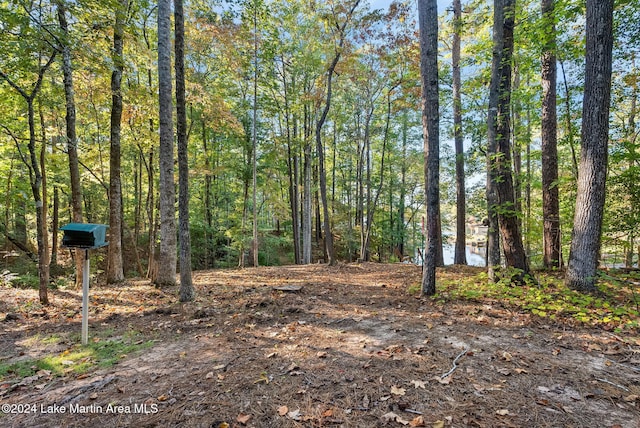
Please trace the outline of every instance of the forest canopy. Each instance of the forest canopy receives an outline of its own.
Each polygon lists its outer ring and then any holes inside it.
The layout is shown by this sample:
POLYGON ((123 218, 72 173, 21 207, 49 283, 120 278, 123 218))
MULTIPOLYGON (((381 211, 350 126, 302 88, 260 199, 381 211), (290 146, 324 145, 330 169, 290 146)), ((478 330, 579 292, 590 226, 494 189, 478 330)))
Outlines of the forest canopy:
MULTIPOLYGON (((411 260, 424 245, 425 184, 420 81, 420 53, 416 2, 394 2, 382 10, 360 1, 197 1, 184 2, 184 81, 191 250, 191 267, 202 269, 254 264, 269 265, 331 261, 325 241, 332 236, 337 261, 396 261, 411 260)), ((4 249, 30 252, 41 264, 57 265, 59 256, 58 226, 73 221, 113 224, 112 204, 118 194, 123 275, 155 277, 162 223, 158 205, 162 195, 160 155, 158 6, 143 0, 44 1, 35 3, 9 0, 0 7, 0 187, 4 249), (113 193, 115 166, 121 191, 113 193), (113 112, 120 96, 121 117, 113 112)), ((585 3, 572 0, 555 1, 554 13, 543 13, 540 1, 521 1, 515 5, 510 103, 510 153, 514 192, 513 208, 530 265, 545 266, 543 189, 556 187, 558 194, 559 267, 569 258, 578 183, 585 73, 585 3), (552 50, 557 68, 556 95, 557 176, 549 185, 543 178, 543 53, 552 50), (552 22, 556 38, 551 43, 546 35, 552 22)), ((438 10, 438 66, 440 149, 440 211, 444 245, 453 245, 456 228, 456 160, 464 158, 465 214, 468 241, 483 244, 484 238, 471 230, 486 219, 487 118, 492 57, 493 5, 486 1, 462 1, 459 19, 449 5, 438 10), (454 73, 456 66, 460 71, 459 126, 455 121, 454 73), (460 44, 459 65, 453 66, 452 47, 456 33, 460 44), (453 147, 457 131, 463 143, 461 155, 453 147)), ((613 46, 606 191, 600 255, 602 264, 633 267, 638 263, 640 204, 637 108, 640 5, 633 1, 617 1, 613 15, 613 46)), ((172 181, 178 185, 178 166, 172 181)))

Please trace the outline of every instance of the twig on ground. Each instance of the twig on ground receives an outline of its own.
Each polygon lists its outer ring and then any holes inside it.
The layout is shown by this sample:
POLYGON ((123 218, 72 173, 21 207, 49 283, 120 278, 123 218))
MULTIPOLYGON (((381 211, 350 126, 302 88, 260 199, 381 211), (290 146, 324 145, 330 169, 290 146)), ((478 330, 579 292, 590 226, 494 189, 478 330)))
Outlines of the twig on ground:
POLYGON ((600 378, 596 378, 596 380, 612 385, 617 387, 625 391, 629 391, 628 388, 627 388, 623 386, 612 382, 606 379, 600 378))
POLYGON ((469 350, 469 348, 465 348, 461 353, 457 355, 453 362, 453 367, 447 372, 440 376, 440 379, 443 379, 447 377, 453 373, 457 368, 457 363, 460 358, 466 354, 469 350))

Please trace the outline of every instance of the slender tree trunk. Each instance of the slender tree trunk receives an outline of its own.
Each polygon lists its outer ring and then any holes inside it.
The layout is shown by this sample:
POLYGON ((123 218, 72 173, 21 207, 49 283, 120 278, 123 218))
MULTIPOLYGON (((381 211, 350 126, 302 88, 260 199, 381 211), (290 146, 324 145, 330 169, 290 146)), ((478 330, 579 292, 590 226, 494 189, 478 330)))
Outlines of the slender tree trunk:
MULTIPOLYGON (((47 291, 49 283, 49 255, 47 249, 48 247, 45 241, 46 233, 46 216, 42 193, 42 174, 40 169, 36 147, 36 134, 34 102, 36 97, 40 91, 44 75, 53 62, 56 56, 55 50, 44 65, 40 64, 38 70, 38 77, 29 94, 14 82, 0 69, 0 78, 4 79, 25 101, 27 105, 28 113, 29 140, 28 144, 29 158, 23 157, 23 160, 28 168, 30 176, 30 182, 36 213, 36 228, 38 252, 39 294, 40 304, 49 305, 48 293, 47 291)), ((19 145, 18 139, 14 137, 16 145, 19 145)))
POLYGON ((330 109, 332 97, 332 82, 334 73, 341 56, 346 36, 345 31, 360 0, 356 0, 351 7, 346 16, 344 21, 341 26, 336 22, 339 38, 334 57, 328 68, 326 75, 326 95, 324 108, 317 122, 315 130, 320 192, 323 208, 324 238, 327 257, 327 263, 331 266, 336 264, 331 223, 329 212, 327 193, 327 184, 325 167, 324 162, 324 149, 322 141, 322 129, 330 109))
POLYGON ((462 18, 462 9, 460 0, 453 0, 454 18, 454 31, 452 51, 453 87, 453 99, 454 139, 456 162, 456 241, 454 255, 454 263, 466 265, 466 202, 465 179, 464 154, 462 126, 461 74, 460 65, 461 36, 463 23, 462 18))
POLYGON ((297 151, 292 150, 293 143, 290 119, 291 114, 289 104, 288 82, 286 76, 287 67, 283 58, 282 65, 282 80, 284 92, 285 122, 285 127, 287 146, 287 164, 289 183, 289 197, 291 213, 294 254, 294 264, 301 264, 300 237, 299 212, 299 202, 298 179, 299 171, 297 151))
POLYGON ((205 247, 204 250, 204 268, 207 269, 211 267, 212 256, 210 254, 215 253, 215 249, 213 247, 213 236, 212 232, 213 228, 212 203, 211 199, 212 187, 212 172, 211 160, 208 146, 206 125, 204 117, 202 117, 202 137, 204 158, 206 175, 205 176, 204 199, 204 214, 206 225, 204 236, 205 247))
MULTIPOLYGON (((76 124, 76 115, 73 76, 73 69, 71 60, 70 37, 66 15, 66 9, 62 0, 57 0, 57 12, 59 24, 62 31, 62 65, 65 97, 66 113, 65 117, 68 161, 70 177, 72 216, 73 221, 79 223, 83 222, 82 211, 82 189, 80 181, 79 162, 77 147, 76 124)), ((83 258, 79 251, 75 258, 76 268, 76 277, 75 275, 76 288, 80 287, 82 282, 83 258)))
MULTIPOLYGON (((394 88, 391 87, 387 95, 387 110, 381 155, 380 174, 380 179, 371 204, 367 211, 367 216, 366 233, 363 244, 364 251, 361 251, 361 258, 363 253, 368 256, 367 261, 369 261, 370 255, 369 249, 371 236, 371 231, 374 219, 374 215, 383 186, 384 182, 384 174, 386 150, 389 137, 389 133, 391 118, 391 106, 392 108, 391 95, 394 88)), ((380 254, 380 261, 382 258, 380 254)))
POLYGON ((253 267, 259 267, 259 255, 258 251, 259 247, 258 234, 258 216, 257 193, 257 112, 258 108, 257 104, 258 84, 258 48, 257 5, 254 1, 254 20, 253 24, 254 36, 254 63, 253 96, 252 140, 253 147, 252 166, 252 188, 253 210, 253 237, 252 241, 253 267))
POLYGON ((614 0, 586 0, 586 46, 585 85, 581 139, 582 145, 579 168, 578 189, 569 261, 565 279, 567 286, 583 292, 593 292, 597 290, 595 283, 601 242, 602 223, 605 199, 608 153, 608 139, 611 90, 614 0))
POLYGON ((160 203, 160 249, 157 274, 155 282, 159 285, 174 285, 176 281, 176 264, 177 254, 175 212, 174 154, 173 112, 172 91, 171 62, 171 0, 158 0, 158 64, 160 139, 160 187, 159 191, 160 203))
POLYGON ((188 139, 186 109, 186 100, 184 52, 185 37, 183 0, 174 0, 175 44, 176 105, 176 115, 178 150, 179 188, 179 226, 180 258, 180 285, 179 298, 180 302, 187 302, 195 299, 195 291, 193 287, 191 261, 191 249, 189 207, 189 176, 188 153, 188 139))
MULTIPOLYGON (((512 132, 512 139, 513 141, 511 149, 513 165, 514 206, 517 213, 521 214, 523 210, 522 203, 522 142, 523 138, 522 125, 522 102, 517 98, 512 101, 512 115, 513 119, 512 132)), ((519 92, 521 85, 521 80, 520 71, 518 65, 514 63, 513 78, 513 87, 512 92, 515 93, 519 92)), ((521 231, 523 231, 523 225, 521 216, 518 216, 518 223, 521 231)))
POLYGON ((122 250, 122 210, 121 161, 121 125, 123 106, 121 87, 122 76, 124 67, 123 48, 124 28, 128 4, 128 0, 121 0, 116 7, 116 15, 114 29, 114 37, 112 58, 113 62, 113 69, 111 79, 111 94, 112 98, 110 144, 109 214, 109 237, 108 256, 107 283, 116 283, 124 280, 124 274, 122 250))
POLYGON ((557 121, 556 90, 557 76, 556 62, 555 23, 554 0, 542 0, 542 10, 545 29, 544 51, 542 58, 542 86, 543 90, 542 101, 541 135, 542 143, 542 181, 543 203, 543 263, 546 268, 561 268, 561 239, 558 182, 557 121))
POLYGON ((565 91, 565 98, 564 102, 565 108, 566 132, 572 157, 572 170, 573 176, 577 184, 578 176, 578 164, 574 140, 574 128, 572 120, 571 105, 571 96, 566 75, 564 68, 564 64, 562 60, 560 60, 560 64, 562 72, 565 91))
POLYGON ((513 267, 521 271, 512 278, 520 285, 529 274, 529 267, 522 240, 515 205, 515 200, 511 167, 510 126, 510 103, 512 58, 513 52, 513 32, 515 20, 515 0, 494 0, 494 41, 488 127, 489 146, 496 151, 489 151, 489 160, 490 176, 493 181, 497 194, 498 206, 497 214, 505 259, 507 267, 513 267))
POLYGON ((438 248, 441 235, 439 217, 439 96, 437 56, 438 52, 438 27, 437 0, 424 0, 418 2, 418 7, 420 38, 420 62, 422 97, 422 117, 424 141, 424 163, 426 214, 426 241, 424 253, 422 288, 422 295, 433 295, 436 291, 436 269, 438 252, 443 253, 438 248))
POLYGON ((312 260, 312 215, 311 208, 312 204, 311 197, 311 143, 305 134, 303 172, 303 199, 302 222, 302 231, 303 235, 302 239, 303 245, 303 264, 310 264, 312 260))
POLYGON ((58 239, 59 219, 59 191, 58 186, 54 186, 53 191, 53 213, 51 225, 52 233, 52 240, 50 261, 50 265, 57 266, 58 239))
POLYGON ((41 189, 43 209, 42 213, 43 235, 42 240, 44 247, 43 251, 46 256, 47 269, 50 270, 50 251, 48 225, 48 186, 46 160, 47 148, 47 143, 48 139, 46 133, 46 124, 42 107, 42 103, 38 103, 41 135, 40 158, 40 168, 42 179, 41 189))

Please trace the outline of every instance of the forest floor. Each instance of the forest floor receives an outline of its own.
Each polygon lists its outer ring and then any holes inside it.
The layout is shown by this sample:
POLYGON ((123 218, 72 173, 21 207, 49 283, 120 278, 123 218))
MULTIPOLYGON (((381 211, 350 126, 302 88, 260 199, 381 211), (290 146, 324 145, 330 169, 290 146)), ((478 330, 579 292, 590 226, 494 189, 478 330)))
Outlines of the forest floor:
MULTIPOLYGON (((319 265, 195 272, 196 302, 177 304, 177 288, 158 289, 141 280, 116 285, 91 287, 90 345, 79 346, 81 290, 68 289, 51 290, 52 305, 44 308, 37 303, 37 291, 0 286, 0 412, 0 427, 162 426, 185 427, 536 427, 640 427, 640 333, 634 328, 615 330, 536 315, 499 300, 479 297, 469 300, 418 297, 421 269, 409 264, 366 264, 329 266, 319 265)), ((439 271, 438 276, 454 282, 478 274, 478 268, 450 267, 439 271)))

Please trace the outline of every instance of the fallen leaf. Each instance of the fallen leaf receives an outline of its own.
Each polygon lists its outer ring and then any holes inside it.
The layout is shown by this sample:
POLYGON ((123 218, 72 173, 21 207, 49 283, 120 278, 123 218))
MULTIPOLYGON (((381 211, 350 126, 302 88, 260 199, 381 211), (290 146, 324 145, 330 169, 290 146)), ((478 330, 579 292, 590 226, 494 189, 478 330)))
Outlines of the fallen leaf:
POLYGON ((220 364, 215 366, 214 365, 213 370, 221 370, 225 368, 227 366, 224 364, 220 364))
POLYGON ((331 409, 327 409, 322 413, 322 417, 329 417, 333 416, 333 410, 331 409))
POLYGON ((640 398, 639 396, 634 394, 635 395, 630 395, 623 398, 625 402, 633 402, 639 399, 640 398))
POLYGON ((425 419, 421 416, 417 416, 412 420, 410 421, 409 426, 414 427, 424 427, 426 426, 424 420, 425 419))
POLYGON ((249 415, 239 414, 237 418, 236 417, 237 422, 238 422, 243 425, 247 425, 245 424, 251 419, 251 415, 249 415))
POLYGON ((281 406, 279 406, 277 410, 278 410, 278 414, 281 416, 285 416, 288 412, 288 407, 285 405, 281 406))
POLYGON ((415 386, 413 387, 417 389, 419 388, 426 389, 426 384, 424 381, 412 380, 411 383, 412 384, 415 386))
POLYGON ((398 387, 394 385, 394 386, 391 387, 391 394, 395 395, 404 396, 406 393, 406 389, 399 387, 398 387))
POLYGON ((499 373, 505 376, 507 376, 511 375, 511 371, 509 369, 505 368, 501 368, 497 370, 498 372, 499 373))
POLYGON ((368 409, 370 404, 370 397, 369 399, 368 395, 365 395, 362 401, 362 406, 364 409, 368 409))
POLYGON ((519 374, 528 374, 528 371, 524 369, 518 368, 514 370, 516 371, 515 372, 519 374))
POLYGON ((502 354, 502 359, 508 362, 510 362, 512 359, 512 355, 508 352, 504 351, 502 354))
POLYGON ((212 372, 208 372, 205 377, 205 379, 210 379, 214 377, 214 373, 212 372))
POLYGON ((440 384, 447 385, 451 383, 453 375, 452 374, 443 378, 439 376, 435 376, 431 379, 438 381, 440 384))
POLYGON ((98 398, 98 394, 94 392, 95 393, 93 393, 88 397, 93 400, 94 400, 98 398))
POLYGON ((500 409, 495 412, 496 414, 502 416, 506 416, 510 414, 508 409, 500 409))
POLYGON ((438 421, 437 421, 432 424, 432 428, 444 428, 445 424, 445 422, 440 420, 438 421))
POLYGON ((382 416, 383 420, 388 421, 386 422, 394 421, 404 425, 408 425, 410 423, 409 421, 404 419, 400 416, 393 412, 388 412, 390 413, 387 413, 382 416))
POLYGON ((300 410, 301 409, 296 409, 296 410, 288 412, 286 416, 293 420, 298 421, 302 420, 302 414, 300 410))

